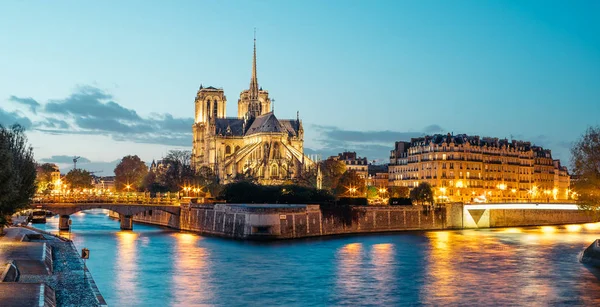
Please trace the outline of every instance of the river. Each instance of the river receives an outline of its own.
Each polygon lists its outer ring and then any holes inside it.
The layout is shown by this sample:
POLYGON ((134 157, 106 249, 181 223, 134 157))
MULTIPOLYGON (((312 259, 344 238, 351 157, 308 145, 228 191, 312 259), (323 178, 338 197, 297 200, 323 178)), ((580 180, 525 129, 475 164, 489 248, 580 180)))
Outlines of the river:
MULTIPOLYGON (((267 243, 242 242, 178 232, 159 227, 135 224, 133 231, 120 231, 118 221, 111 219, 101 209, 72 214, 72 231, 70 235, 78 248, 90 248, 90 258, 86 263, 109 306, 294 306, 443 305, 447 306, 518 305, 565 305, 600 306, 600 270, 583 266, 577 260, 578 253, 600 236, 600 222, 595 224, 477 230, 415 232, 338 237, 267 243)), ((45 224, 34 225, 50 232, 58 232, 58 217, 53 217, 45 224)))

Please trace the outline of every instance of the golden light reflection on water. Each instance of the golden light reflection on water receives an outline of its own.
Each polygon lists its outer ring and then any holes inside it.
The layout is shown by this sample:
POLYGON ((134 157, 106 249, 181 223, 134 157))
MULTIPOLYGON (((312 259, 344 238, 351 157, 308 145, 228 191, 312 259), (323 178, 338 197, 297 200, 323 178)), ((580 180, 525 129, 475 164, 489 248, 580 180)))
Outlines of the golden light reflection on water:
POLYGON ((119 287, 115 287, 118 293, 117 297, 123 300, 119 302, 118 306, 125 306, 132 303, 128 300, 132 298, 138 297, 139 293, 138 286, 138 282, 143 282, 138 280, 137 251, 136 241, 138 237, 137 233, 130 231, 120 231, 116 233, 118 249, 117 247, 116 279, 116 283, 119 287))
POLYGON ((362 283, 361 270, 363 258, 362 252, 363 248, 361 243, 351 243, 343 246, 342 248, 338 250, 337 257, 338 266, 336 282, 341 296, 352 298, 360 294, 362 283))
POLYGON ((554 226, 543 226, 542 225, 541 230, 543 233, 548 234, 555 233, 557 230, 558 229, 554 226))
MULTIPOLYGON (((582 225, 546 226, 541 227, 431 232, 425 233, 430 241, 430 252, 427 256, 426 275, 421 297, 426 305, 451 305, 465 303, 476 305, 484 305, 494 302, 506 302, 518 305, 548 305, 570 299, 562 285, 551 280, 564 278, 556 273, 556 265, 568 266, 575 270, 583 269, 578 264, 575 256, 565 260, 556 260, 565 255, 557 254, 558 249, 571 249, 573 256, 592 241, 599 234, 590 230, 600 229, 600 222, 582 225), (482 296, 474 296, 473 293, 480 293, 482 296), (563 265, 556 261, 566 261, 563 265)), ((569 286, 576 291, 588 291, 580 280, 566 280, 569 286)), ((592 280, 599 280, 588 272, 581 271, 592 280)))
POLYGON ((599 230, 600 228, 600 223, 586 223, 588 224, 583 224, 583 227, 587 230, 599 230))
POLYGON ((394 245, 387 243, 380 244, 373 244, 370 255, 371 261, 373 268, 371 272, 372 278, 376 281, 371 285, 374 289, 376 294, 380 299, 384 299, 394 295, 391 291, 392 291, 390 286, 394 281, 395 272, 394 268, 395 260, 395 254, 394 245))
POLYGON ((508 228, 500 229, 499 232, 506 233, 515 234, 522 233, 523 230, 521 228, 517 228, 513 227, 514 228, 508 228))
POLYGON ((176 306, 189 306, 210 303, 212 298, 212 289, 208 286, 212 283, 210 267, 207 260, 209 253, 207 249, 198 246, 198 241, 202 239, 200 236, 187 233, 175 233, 172 235, 176 240, 174 254, 177 255, 174 259, 174 273, 172 277, 174 297, 176 301, 171 305, 176 306))

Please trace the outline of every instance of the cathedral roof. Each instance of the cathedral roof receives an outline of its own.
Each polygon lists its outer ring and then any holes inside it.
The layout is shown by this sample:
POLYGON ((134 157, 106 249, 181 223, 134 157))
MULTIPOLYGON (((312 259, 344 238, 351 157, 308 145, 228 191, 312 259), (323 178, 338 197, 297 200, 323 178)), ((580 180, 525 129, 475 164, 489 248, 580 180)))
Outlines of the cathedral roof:
POLYGON ((287 130, 279 121, 272 112, 268 112, 259 116, 255 118, 248 130, 247 129, 246 135, 249 135, 257 133, 282 132, 286 132, 287 130))
POLYGON ((244 120, 237 118, 217 118, 215 120, 216 130, 216 134, 221 135, 240 136, 244 136, 243 125, 244 120))
POLYGON ((258 133, 286 133, 290 136, 299 136, 300 123, 296 120, 278 120, 272 111, 268 113, 263 114, 255 118, 244 133, 244 119, 236 118, 215 118, 216 133, 217 135, 230 136, 241 136, 250 135, 258 133))
POLYGON ((290 136, 298 136, 299 124, 300 123, 296 120, 280 120, 280 122, 290 136))

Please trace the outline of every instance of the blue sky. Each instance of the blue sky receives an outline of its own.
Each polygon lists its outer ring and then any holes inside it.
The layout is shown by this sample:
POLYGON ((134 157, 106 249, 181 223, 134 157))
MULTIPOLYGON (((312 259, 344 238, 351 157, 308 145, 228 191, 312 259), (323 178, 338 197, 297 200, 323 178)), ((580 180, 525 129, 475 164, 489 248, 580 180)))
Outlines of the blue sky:
MULTIPOLYGON (((600 1, 175 1, 3 1, 0 5, 0 123, 6 125, 16 121, 25 124, 38 161, 60 161, 71 155, 83 156, 91 162, 110 162, 132 153, 147 161, 160 158, 171 148, 190 148, 194 96, 200 84, 223 87, 228 98, 227 115, 236 116, 239 92, 249 87, 253 29, 257 28, 258 82, 275 100, 275 114, 280 118, 294 118, 298 110, 305 126, 305 151, 326 156, 346 149, 385 162, 395 140, 404 140, 427 133, 465 133, 528 140, 553 150, 553 154, 568 164, 570 143, 579 137, 589 125, 600 124, 600 1)), ((89 168, 106 166, 90 164, 89 168)))

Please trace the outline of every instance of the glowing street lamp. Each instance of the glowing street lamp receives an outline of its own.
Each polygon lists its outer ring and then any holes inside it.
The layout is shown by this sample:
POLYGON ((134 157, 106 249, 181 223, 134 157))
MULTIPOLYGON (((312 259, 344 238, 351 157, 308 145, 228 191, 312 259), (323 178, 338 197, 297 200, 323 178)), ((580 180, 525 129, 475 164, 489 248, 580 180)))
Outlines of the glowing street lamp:
POLYGON ((357 189, 354 187, 349 187, 348 190, 350 193, 353 198, 355 193, 356 193, 357 189))

